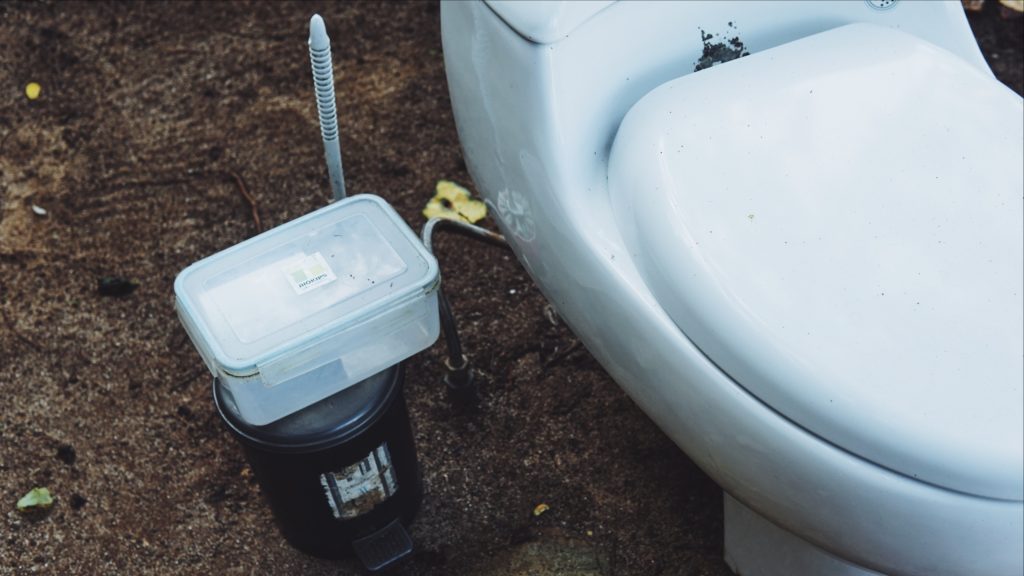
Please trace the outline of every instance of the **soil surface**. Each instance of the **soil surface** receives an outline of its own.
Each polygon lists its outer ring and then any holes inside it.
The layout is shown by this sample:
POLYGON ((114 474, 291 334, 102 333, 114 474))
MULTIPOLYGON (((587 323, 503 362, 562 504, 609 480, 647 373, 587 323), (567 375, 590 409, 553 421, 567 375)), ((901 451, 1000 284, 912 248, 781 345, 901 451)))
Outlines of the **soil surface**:
MULTIPOLYGON (((342 141, 349 192, 381 194, 416 229, 424 222, 420 212, 441 177, 470 185, 454 128, 442 62, 437 3, 181 3, 142 4, 0 3, 0 497, 0 574, 359 574, 356 563, 317 560, 293 550, 281 537, 239 448, 212 408, 209 376, 174 314, 172 284, 177 272, 194 261, 324 205, 329 199, 306 48, 308 17, 319 10, 333 39, 342 141), (41 515, 16 512, 17 499, 36 486, 50 489, 56 502, 41 515), (42 86, 38 100, 25 98, 30 81, 42 86)), ((456 414, 442 393, 442 343, 409 360, 406 390, 424 477, 425 497, 412 531, 417 552, 396 574, 507 574, 723 575, 721 491, 642 414, 552 313, 518 262, 498 250, 444 236, 436 242, 449 296, 462 324, 464 343, 479 371, 480 405, 474 413, 456 414), (539 516, 532 512, 541 502, 551 507, 539 516)), ((996 74, 1021 93, 1022 20, 1002 20, 992 0, 971 21, 996 74)))

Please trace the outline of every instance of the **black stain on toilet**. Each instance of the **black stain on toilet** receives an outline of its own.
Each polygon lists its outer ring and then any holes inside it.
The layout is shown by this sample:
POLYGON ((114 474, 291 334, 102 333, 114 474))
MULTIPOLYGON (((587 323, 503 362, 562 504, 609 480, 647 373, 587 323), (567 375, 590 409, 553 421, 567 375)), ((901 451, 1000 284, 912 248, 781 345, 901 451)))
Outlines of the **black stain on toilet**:
MULTIPOLYGON (((738 34, 718 42, 713 41, 720 35, 709 33, 703 29, 699 29, 703 46, 701 58, 695 63, 694 72, 698 71, 745 56, 750 55, 738 34)), ((733 22, 729 22, 728 26, 731 30, 736 28, 733 22)))

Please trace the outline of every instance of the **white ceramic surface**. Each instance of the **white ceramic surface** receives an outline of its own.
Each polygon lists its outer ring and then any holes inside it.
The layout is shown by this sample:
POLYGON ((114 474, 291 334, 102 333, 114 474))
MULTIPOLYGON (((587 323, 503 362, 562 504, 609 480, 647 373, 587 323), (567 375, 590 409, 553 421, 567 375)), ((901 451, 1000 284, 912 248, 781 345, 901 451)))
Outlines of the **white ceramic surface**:
POLYGON ((609 169, 609 186, 619 225, 647 286, 677 325, 725 373, 775 410, 842 448, 911 477, 968 494, 1014 500, 1024 491, 1024 250, 1021 221, 1024 210, 1024 108, 1018 95, 946 51, 897 30, 859 23, 831 30, 661 85, 639 101, 625 117, 616 137, 609 169))
POLYGON ((561 40, 594 15, 615 2, 611 0, 576 0, 568 1, 536 0, 487 0, 488 6, 511 27, 524 37, 535 42, 548 43, 561 40))
POLYGON ((697 464, 747 507, 803 539, 847 561, 891 574, 1015 574, 1023 570, 1024 498, 985 498, 939 487, 893 471, 843 449, 783 415, 717 368, 664 311, 639 272, 619 231, 607 184, 609 151, 622 117, 642 96, 663 83, 692 72, 708 44, 735 40, 752 53, 846 24, 863 21, 898 28, 945 48, 985 75, 989 74, 957 2, 897 2, 882 11, 865 2, 617 3, 598 12, 556 42, 545 44, 526 39, 483 3, 452 2, 442 4, 442 27, 446 64, 453 107, 469 170, 524 266, 553 305, 600 362, 641 407, 697 464))

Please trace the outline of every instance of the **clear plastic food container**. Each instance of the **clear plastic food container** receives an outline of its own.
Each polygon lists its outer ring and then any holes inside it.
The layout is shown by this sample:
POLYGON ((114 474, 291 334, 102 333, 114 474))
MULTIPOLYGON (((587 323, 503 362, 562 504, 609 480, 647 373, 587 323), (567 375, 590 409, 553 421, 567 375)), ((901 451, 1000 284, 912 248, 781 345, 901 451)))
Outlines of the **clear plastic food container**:
POLYGON ((364 379, 433 344, 439 333, 437 294, 439 275, 437 262, 391 206, 377 196, 359 195, 337 202, 190 265, 175 280, 176 307, 182 323, 211 372, 224 383, 241 416, 253 425, 264 425, 291 414, 364 379))

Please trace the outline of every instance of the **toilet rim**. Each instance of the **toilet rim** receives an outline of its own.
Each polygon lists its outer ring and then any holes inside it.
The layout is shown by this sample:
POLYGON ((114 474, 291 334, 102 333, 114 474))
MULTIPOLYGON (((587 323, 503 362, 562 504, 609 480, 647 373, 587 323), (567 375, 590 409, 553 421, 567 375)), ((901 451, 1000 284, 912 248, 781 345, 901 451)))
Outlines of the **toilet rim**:
MULTIPOLYGON (((1013 366, 990 388, 995 407, 957 397, 964 409, 960 416, 978 418, 968 410, 994 409, 998 416, 976 425, 986 429, 962 432, 949 417, 959 408, 951 405, 941 418, 911 420, 914 408, 944 409, 933 397, 917 402, 912 382, 891 378, 887 389, 857 396, 860 381, 818 366, 803 372, 799 355, 789 365, 770 356, 793 354, 793 348, 771 347, 780 330, 758 335, 756 322, 751 322, 752 291, 730 293, 740 276, 721 273, 757 266, 739 256, 730 260, 708 248, 711 236, 678 229, 682 223, 693 224, 677 214, 683 208, 697 213, 700 202, 711 202, 710 194, 689 190, 692 198, 684 198, 671 180, 687 178, 687 187, 707 181, 701 167, 689 164, 685 173, 667 168, 663 155, 678 146, 694 148, 699 144, 683 132, 727 138, 708 130, 715 114, 735 113, 743 98, 723 97, 740 82, 746 89, 770 90, 792 99, 783 83, 811 85, 820 102, 843 82, 824 75, 839 65, 868 68, 867 79, 871 81, 870 66, 922 66, 956 86, 971 81, 969 95, 997 102, 996 111, 1020 113, 1020 99, 941 49, 901 33, 867 25, 853 25, 826 32, 695 75, 674 80, 647 94, 627 115, 614 142, 608 183, 624 238, 644 281, 680 330, 698 346, 704 355, 740 386, 789 419, 832 444, 886 468, 933 485, 978 496, 1020 501, 1024 490, 1021 439, 1020 378, 1013 390, 1013 366), (822 56, 794 71, 789 64, 809 52, 822 56), (684 102, 702 106, 700 115, 683 119, 684 102), (730 331, 709 325, 715 318, 731 320, 730 331), (823 389, 837 397, 838 409, 820 398, 823 389), (787 389, 786 379, 794 375, 797 384, 787 389), (881 430, 865 431, 864 426, 882 426, 881 430), (665 113, 674 106, 675 120, 665 113), (1010 388, 1001 392, 998 383, 1010 388)), ((1020 164, 1021 137, 1015 132, 1002 132, 1009 135, 1010 152, 988 160, 984 167, 1020 164)), ((1012 321, 1004 325, 1019 360, 1021 351, 1012 321)), ((925 86, 886 78, 894 89, 917 90, 925 86)), ((1020 196, 1011 174, 1009 199, 1019 204, 1020 196)), ((771 211, 762 205, 757 214, 770 226, 771 211)), ((905 376, 914 365, 887 366, 905 376)), ((702 214, 721 218, 728 206, 716 212, 705 210, 702 214)), ((813 277, 786 269, 803 282, 813 277)), ((777 320, 785 315, 776 310, 767 320, 777 320)), ((803 325, 822 330, 823 322, 803 325)), ((1020 221, 1009 223, 1020 234, 1020 221)), ((1019 298, 1006 309, 1020 308, 1019 298)), ((727 229, 717 220, 720 236, 727 229)), ((877 313, 861 306, 858 313, 877 313)), ((1009 266, 1011 277, 1020 263, 1009 266)), ((803 299, 816 296, 805 291, 803 299)), ((865 369, 855 376, 873 373, 865 369)))

